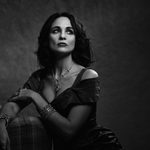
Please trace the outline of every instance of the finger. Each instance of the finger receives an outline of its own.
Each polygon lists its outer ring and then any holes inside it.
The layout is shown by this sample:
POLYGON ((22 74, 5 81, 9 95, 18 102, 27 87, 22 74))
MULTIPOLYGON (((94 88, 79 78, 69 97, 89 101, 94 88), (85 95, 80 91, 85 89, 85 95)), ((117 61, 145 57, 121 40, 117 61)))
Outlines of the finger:
POLYGON ((20 92, 21 88, 19 88, 16 92, 16 93, 20 92))
POLYGON ((15 100, 19 98, 20 98, 19 94, 18 96, 16 96, 10 99, 15 100))
POLYGON ((19 95, 20 91, 16 91, 15 94, 15 95, 19 95))
POLYGON ((21 88, 20 93, 23 92, 27 91, 27 89, 22 89, 21 88))
POLYGON ((20 92, 20 94, 24 94, 22 93, 25 92, 25 89, 21 89, 20 92))

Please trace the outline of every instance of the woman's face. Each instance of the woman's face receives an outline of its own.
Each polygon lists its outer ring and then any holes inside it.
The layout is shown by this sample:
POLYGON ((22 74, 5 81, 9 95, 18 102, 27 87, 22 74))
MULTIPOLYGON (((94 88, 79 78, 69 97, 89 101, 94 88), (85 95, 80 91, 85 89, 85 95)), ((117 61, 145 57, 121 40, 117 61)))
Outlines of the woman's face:
POLYGON ((50 31, 50 48, 55 51, 65 53, 65 52, 69 52, 73 51, 73 50, 75 46, 75 36, 73 28, 69 19, 70 18, 64 17, 60 17, 56 19, 52 24, 50 31))

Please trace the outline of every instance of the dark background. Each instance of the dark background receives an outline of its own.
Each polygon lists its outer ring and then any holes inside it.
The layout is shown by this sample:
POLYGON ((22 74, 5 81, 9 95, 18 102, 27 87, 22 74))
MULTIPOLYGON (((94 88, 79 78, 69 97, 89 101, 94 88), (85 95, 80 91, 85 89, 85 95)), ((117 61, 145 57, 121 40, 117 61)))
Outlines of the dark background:
POLYGON ((12 93, 25 82, 31 73, 38 68, 36 57, 33 53, 37 48, 37 38, 42 25, 49 15, 57 11, 68 11, 74 14, 84 25, 88 35, 90 37, 97 62, 93 67, 96 69, 100 76, 101 80, 101 96, 98 105, 97 119, 99 123, 111 129, 116 133, 126 150, 133 150, 150 149, 149 139, 150 135, 150 120, 148 116, 150 113, 150 100, 150 75, 149 71, 150 65, 149 56, 149 38, 150 16, 149 5, 144 2, 146 1, 132 0, 0 0, 0 104, 3 104, 12 93))

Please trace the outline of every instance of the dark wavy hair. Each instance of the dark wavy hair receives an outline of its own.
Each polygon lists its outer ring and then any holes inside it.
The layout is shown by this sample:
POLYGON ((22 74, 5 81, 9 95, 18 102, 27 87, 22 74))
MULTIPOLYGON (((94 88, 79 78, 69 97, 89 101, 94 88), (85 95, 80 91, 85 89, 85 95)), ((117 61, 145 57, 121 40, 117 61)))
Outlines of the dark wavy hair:
POLYGON ((73 49, 72 53, 72 57, 75 62, 85 67, 89 67, 90 65, 93 61, 93 55, 90 44, 90 40, 87 37, 82 24, 76 21, 74 16, 66 12, 61 12, 63 13, 56 13, 52 15, 47 19, 42 28, 40 32, 40 34, 38 38, 38 49, 35 53, 37 56, 38 61, 41 68, 53 68, 55 64, 55 56, 49 45, 49 36, 51 27, 53 22, 58 18, 63 16, 64 17, 68 17, 74 30, 75 36, 76 38, 74 51, 73 49))

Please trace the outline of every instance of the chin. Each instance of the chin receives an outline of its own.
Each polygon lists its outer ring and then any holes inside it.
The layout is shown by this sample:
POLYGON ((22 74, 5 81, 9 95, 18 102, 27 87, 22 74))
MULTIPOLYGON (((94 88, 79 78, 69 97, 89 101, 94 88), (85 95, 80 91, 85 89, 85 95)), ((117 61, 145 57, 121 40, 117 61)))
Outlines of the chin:
POLYGON ((72 52, 74 50, 56 50, 54 51, 53 51, 55 55, 56 58, 58 59, 63 58, 69 56, 72 52))

